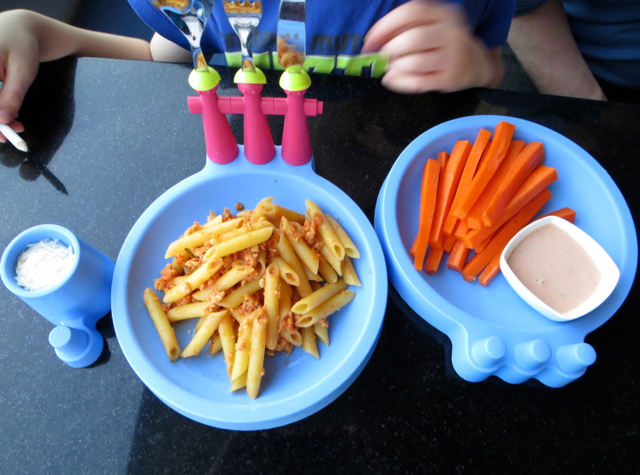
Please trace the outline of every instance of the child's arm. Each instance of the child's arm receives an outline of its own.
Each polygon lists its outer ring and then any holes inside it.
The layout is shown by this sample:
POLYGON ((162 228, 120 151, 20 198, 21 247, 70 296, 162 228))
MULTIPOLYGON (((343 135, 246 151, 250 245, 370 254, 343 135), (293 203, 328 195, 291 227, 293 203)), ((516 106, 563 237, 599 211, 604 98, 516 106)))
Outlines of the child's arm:
POLYGON ((190 51, 185 49, 173 42, 163 37, 157 33, 155 33, 151 40, 150 45, 151 54, 154 61, 174 62, 189 63, 193 61, 190 51))
POLYGON ((458 5, 446 3, 436 0, 413 0, 396 8, 376 23, 366 35, 362 51, 367 52, 377 51, 389 57, 389 65, 382 82, 387 88, 404 93, 416 93, 430 91, 449 92, 479 86, 498 87, 504 73, 500 48, 488 49, 481 40, 474 35, 467 22, 464 11, 458 5))
POLYGON ((606 99, 600 87, 583 58, 573 38, 561 0, 551 0, 538 9, 526 15, 514 18, 509 34, 508 42, 524 68, 531 77, 540 93, 602 100, 606 99))
POLYGON ((125 59, 152 60, 149 43, 143 40, 83 30, 33 12, 24 10, 13 10, 0 13, 0 81, 4 83, 0 91, 0 123, 10 124, 18 131, 15 120, 27 90, 35 78, 40 62, 50 61, 70 55, 125 59))

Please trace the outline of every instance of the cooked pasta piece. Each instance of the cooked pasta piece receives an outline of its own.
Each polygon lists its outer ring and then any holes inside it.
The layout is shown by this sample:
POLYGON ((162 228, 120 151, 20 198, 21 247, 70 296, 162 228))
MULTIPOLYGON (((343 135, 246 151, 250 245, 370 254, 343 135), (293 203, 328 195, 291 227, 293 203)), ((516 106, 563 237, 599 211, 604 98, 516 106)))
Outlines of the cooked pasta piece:
POLYGON ((227 310, 217 312, 213 312, 207 315, 199 329, 198 329, 190 342, 180 355, 182 358, 190 357, 198 355, 204 346, 210 339, 215 331, 218 327, 220 322, 224 316, 228 313, 227 310))
POLYGON ((242 219, 236 217, 236 219, 224 222, 214 225, 208 226, 194 233, 182 237, 170 244, 165 254, 165 258, 170 258, 186 249, 193 249, 201 246, 215 235, 227 232, 240 226, 242 219))
POLYGON ((344 280, 350 285, 361 286, 361 282, 359 279, 354 267, 351 258, 346 255, 342 262, 341 266, 344 280))
POLYGON ((220 243, 213 247, 212 257, 216 258, 224 257, 262 243, 268 240, 273 231, 273 227, 267 227, 255 230, 220 243))
POLYGON ((233 318, 227 311, 219 323, 218 332, 222 347, 228 375, 231 381, 231 373, 235 356, 235 337, 233 325, 233 318))
POLYGON ((217 272, 222 266, 224 262, 220 259, 214 259, 216 260, 207 261, 195 271, 184 279, 179 285, 173 287, 166 292, 163 301, 166 303, 171 303, 184 297, 196 289, 217 272))
POLYGON ((261 381, 264 371, 263 367, 266 342, 268 318, 264 312, 257 312, 253 317, 253 322, 251 336, 251 344, 247 374, 246 389, 247 393, 252 399, 256 399, 258 395, 261 381))
POLYGON ((279 314, 279 294, 280 283, 279 270, 277 264, 271 263, 267 268, 265 275, 264 298, 264 307, 268 320, 266 343, 266 349, 275 350, 278 340, 278 332, 280 315, 279 314))
POLYGON ((344 248, 346 255, 352 258, 359 258, 360 256, 359 250, 357 248, 350 237, 345 231, 339 222, 332 216, 328 214, 324 214, 325 219, 333 229, 344 248))
POLYGON ((301 262, 314 274, 317 274, 319 265, 319 260, 318 256, 307 244, 302 237, 302 235, 296 231, 290 222, 286 217, 283 217, 281 223, 281 228, 285 233, 288 240, 292 248, 301 262))
POLYGON ((302 348, 307 352, 319 360, 319 354, 316 341, 316 337, 314 332, 313 327, 308 327, 304 328, 300 328, 300 330, 302 341, 302 348))
POLYGON ((180 348, 173 329, 170 324, 159 299, 153 289, 147 288, 144 292, 143 297, 144 303, 147 309, 161 340, 170 361, 176 361, 180 354, 180 348))
POLYGON ((325 221, 323 212, 319 206, 311 200, 305 200, 307 213, 310 219, 315 220, 319 215, 321 221, 317 228, 320 235, 329 248, 329 249, 336 257, 340 261, 344 258, 345 250, 336 233, 332 227, 325 221))
POLYGON ((239 287, 234 290, 223 298, 218 304, 219 306, 227 308, 232 309, 241 305, 245 297, 245 296, 254 294, 256 292, 261 289, 260 283, 258 279, 254 279, 239 287))
POLYGON ((187 319, 203 317, 207 314, 208 302, 195 302, 186 304, 170 308, 166 313, 168 319, 171 323, 187 319))
POLYGON ((348 290, 344 290, 327 300, 312 310, 302 315, 297 315, 296 320, 296 325, 301 328, 313 326, 316 323, 322 319, 326 319, 327 317, 347 304, 354 298, 356 292, 348 290))
POLYGON ((301 296, 309 295, 312 291, 304 270, 290 244, 289 241, 283 233, 279 233, 275 242, 276 247, 281 257, 293 268, 294 272, 298 275, 300 282, 297 288, 301 296))
POLYGON ((299 314, 304 314, 312 310, 325 302, 335 295, 348 288, 349 285, 343 280, 340 280, 333 284, 327 284, 314 292, 298 301, 292 307, 292 312, 299 314))

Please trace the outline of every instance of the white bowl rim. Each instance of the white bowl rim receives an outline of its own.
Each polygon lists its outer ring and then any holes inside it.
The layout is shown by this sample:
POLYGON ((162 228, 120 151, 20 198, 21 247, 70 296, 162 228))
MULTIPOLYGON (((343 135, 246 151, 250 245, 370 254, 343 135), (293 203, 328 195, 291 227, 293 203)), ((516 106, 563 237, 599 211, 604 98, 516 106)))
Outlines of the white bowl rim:
POLYGON ((574 320, 587 314, 599 306, 613 291, 619 280, 620 272, 616 264, 600 244, 576 225, 562 218, 555 216, 549 216, 539 219, 527 225, 512 238, 502 252, 500 260, 500 269, 509 284, 526 302, 543 315, 552 320, 562 322, 574 320), (602 276, 600 283, 591 296, 577 307, 566 312, 559 312, 549 306, 532 293, 514 274, 507 261, 507 257, 511 252, 526 236, 548 224, 556 225, 573 237, 590 256, 596 265, 602 276))

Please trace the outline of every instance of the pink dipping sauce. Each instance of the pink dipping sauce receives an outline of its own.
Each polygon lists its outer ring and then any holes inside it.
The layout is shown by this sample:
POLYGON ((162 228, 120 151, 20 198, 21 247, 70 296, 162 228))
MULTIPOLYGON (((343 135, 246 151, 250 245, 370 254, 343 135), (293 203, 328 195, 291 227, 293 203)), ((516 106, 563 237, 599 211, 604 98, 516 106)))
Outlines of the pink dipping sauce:
POLYGON ((565 231, 553 224, 548 224, 532 232, 520 241, 507 258, 507 262, 518 279, 537 297, 556 311, 562 313, 572 310, 588 299, 600 283, 601 275, 593 260, 579 243, 565 231))

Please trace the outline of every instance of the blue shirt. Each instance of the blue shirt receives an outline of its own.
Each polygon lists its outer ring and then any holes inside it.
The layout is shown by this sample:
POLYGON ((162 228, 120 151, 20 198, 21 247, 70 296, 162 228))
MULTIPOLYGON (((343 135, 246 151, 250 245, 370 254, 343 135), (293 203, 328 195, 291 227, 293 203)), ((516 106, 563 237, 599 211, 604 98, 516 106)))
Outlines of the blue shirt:
MULTIPOLYGON (((595 76, 622 87, 631 88, 640 88, 640 0, 562 0, 572 33, 578 47, 591 71, 595 76)), ((545 4, 548 0, 516 0, 516 17, 531 12, 545 4)))
MULTIPOLYGON (((315 72, 356 75, 382 76, 385 67, 376 54, 359 55, 364 37, 373 25, 386 14, 409 0, 341 0, 334 2, 327 0, 308 0, 306 6, 306 55, 305 68, 315 72)), ((502 45, 506 40, 515 6, 515 0, 450 0, 464 5, 472 30, 490 49, 502 45)), ((224 53, 229 66, 241 67, 240 43, 224 12, 222 0, 217 0, 201 41, 203 53, 207 56, 224 53)), ((255 65, 263 69, 281 69, 276 60, 276 34, 280 0, 262 0, 262 19, 253 40, 252 47, 255 65)), ((129 0, 130 4, 144 22, 158 34, 187 49, 189 44, 185 37, 162 12, 145 0, 129 0)))

